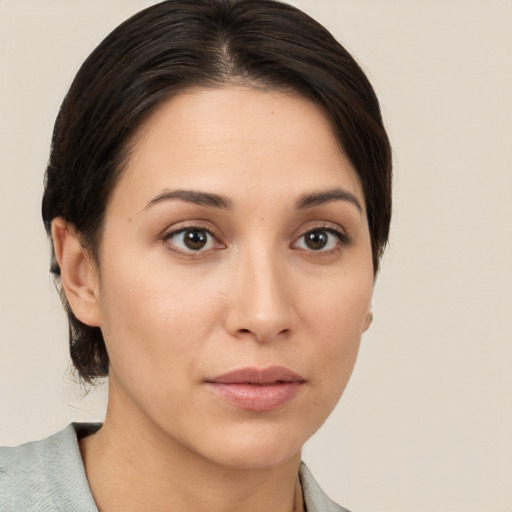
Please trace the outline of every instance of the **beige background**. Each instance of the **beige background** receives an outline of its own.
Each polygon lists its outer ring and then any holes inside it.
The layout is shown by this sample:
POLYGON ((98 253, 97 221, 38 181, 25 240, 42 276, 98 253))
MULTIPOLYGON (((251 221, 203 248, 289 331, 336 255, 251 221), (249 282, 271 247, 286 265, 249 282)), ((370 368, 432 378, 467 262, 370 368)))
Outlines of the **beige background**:
MULTIPOLYGON (((365 338, 353 378, 336 412, 305 448, 305 458, 330 497, 359 512, 512 511, 512 183, 511 160, 512 112, 512 2, 508 0, 302 0, 294 2, 329 27, 366 69, 380 97, 395 153, 395 205, 392 238, 375 291, 375 323, 365 338)), ((103 36, 128 15, 154 2, 143 0, 0 0, 0 312, 0 444, 13 444, 49 435, 72 420, 102 419, 104 392, 96 390, 81 400, 82 390, 71 382, 67 373, 67 332, 63 314, 48 274, 48 248, 39 214, 42 181, 53 121, 60 103, 78 66, 103 36)))

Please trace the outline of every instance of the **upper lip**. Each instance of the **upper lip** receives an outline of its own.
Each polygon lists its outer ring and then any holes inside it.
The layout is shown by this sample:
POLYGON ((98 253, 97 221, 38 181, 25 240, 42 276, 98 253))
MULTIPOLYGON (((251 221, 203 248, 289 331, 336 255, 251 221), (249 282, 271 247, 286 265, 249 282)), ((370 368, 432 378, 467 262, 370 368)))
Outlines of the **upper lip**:
POLYGON ((303 382, 306 380, 296 373, 282 366, 271 366, 265 368, 247 367, 233 370, 215 377, 206 379, 206 382, 224 384, 250 384, 269 385, 278 383, 293 382, 303 382))

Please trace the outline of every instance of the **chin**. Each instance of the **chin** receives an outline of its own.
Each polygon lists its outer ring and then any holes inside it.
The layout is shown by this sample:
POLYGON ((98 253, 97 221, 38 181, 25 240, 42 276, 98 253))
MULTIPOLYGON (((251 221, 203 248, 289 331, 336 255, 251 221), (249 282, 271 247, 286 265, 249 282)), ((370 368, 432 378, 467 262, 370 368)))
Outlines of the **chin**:
POLYGON ((216 462, 221 465, 235 469, 246 470, 268 470, 282 466, 294 459, 300 462, 300 458, 302 445, 293 449, 285 449, 281 446, 278 446, 274 443, 254 443, 249 446, 228 448, 216 457, 216 462))
POLYGON ((283 427, 283 425, 264 425, 259 424, 251 426, 246 425, 242 428, 225 429, 216 436, 212 436, 202 447, 204 456, 220 465, 237 469, 258 470, 267 470, 281 466, 295 459, 299 462, 303 445, 309 436, 295 426, 292 431, 283 427))

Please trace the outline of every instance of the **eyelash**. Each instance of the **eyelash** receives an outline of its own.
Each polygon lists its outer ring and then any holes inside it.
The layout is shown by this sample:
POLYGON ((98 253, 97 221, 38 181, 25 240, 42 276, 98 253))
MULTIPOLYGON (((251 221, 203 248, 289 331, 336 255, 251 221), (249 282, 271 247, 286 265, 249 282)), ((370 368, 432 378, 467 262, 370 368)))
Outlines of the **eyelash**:
POLYGON ((306 235, 315 233, 320 234, 326 233, 336 238, 335 246, 326 250, 324 248, 317 250, 305 247, 300 249, 310 253, 315 256, 323 256, 332 254, 340 251, 344 247, 349 246, 350 241, 347 235, 340 230, 336 229, 329 225, 321 225, 309 229, 302 234, 292 245, 296 244, 301 240, 303 240, 306 235))
MULTIPOLYGON (((163 236, 163 241, 169 244, 169 248, 174 251, 192 257, 200 257, 201 253, 207 252, 211 250, 215 250, 224 249, 226 246, 218 241, 219 236, 213 233, 210 229, 198 224, 191 224, 174 230, 167 233, 163 236), (171 242, 172 238, 185 233, 195 231, 202 233, 206 233, 210 239, 210 246, 213 242, 214 247, 202 248, 198 250, 182 248, 171 242)), ((321 249, 317 250, 305 247, 302 248, 298 247, 296 248, 315 255, 322 256, 338 252, 344 247, 350 244, 350 238, 342 231, 334 228, 330 225, 319 225, 311 228, 301 234, 291 245, 294 246, 308 234, 319 233, 327 233, 333 236, 337 239, 335 246, 326 250, 321 249)))
POLYGON ((163 241, 169 244, 169 248, 175 252, 193 257, 197 257, 208 250, 225 248, 224 244, 218 242, 219 235, 212 233, 212 230, 199 224, 191 224, 173 230, 167 233, 163 237, 163 241), (197 250, 181 248, 171 241, 173 237, 193 231, 196 231, 202 233, 206 233, 214 247, 209 248, 206 250, 197 250))

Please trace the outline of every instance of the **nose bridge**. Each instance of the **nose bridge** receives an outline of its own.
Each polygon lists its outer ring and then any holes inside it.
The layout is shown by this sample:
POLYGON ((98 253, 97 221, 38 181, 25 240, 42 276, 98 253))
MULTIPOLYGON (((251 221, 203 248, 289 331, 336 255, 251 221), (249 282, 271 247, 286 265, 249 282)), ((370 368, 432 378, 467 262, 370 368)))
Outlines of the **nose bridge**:
POLYGON ((289 333, 295 329, 296 317, 290 288, 289 277, 286 266, 279 256, 279 251, 273 246, 261 246, 243 251, 238 258, 235 275, 236 285, 230 315, 230 331, 234 333, 251 333, 260 341, 268 340, 280 334, 289 333))

